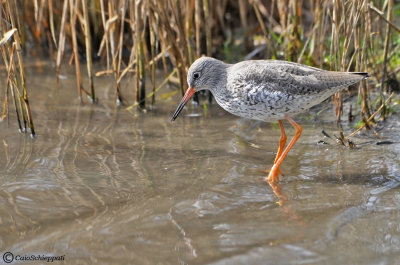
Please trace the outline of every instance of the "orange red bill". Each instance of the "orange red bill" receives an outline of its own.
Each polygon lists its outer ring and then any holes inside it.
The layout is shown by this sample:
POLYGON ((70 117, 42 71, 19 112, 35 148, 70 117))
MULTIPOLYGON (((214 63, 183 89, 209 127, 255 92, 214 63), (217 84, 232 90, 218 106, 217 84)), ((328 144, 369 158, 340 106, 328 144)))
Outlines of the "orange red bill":
POLYGON ((185 105, 193 95, 196 92, 194 87, 190 87, 186 92, 178 106, 172 117, 172 121, 174 121, 177 117, 185 105))

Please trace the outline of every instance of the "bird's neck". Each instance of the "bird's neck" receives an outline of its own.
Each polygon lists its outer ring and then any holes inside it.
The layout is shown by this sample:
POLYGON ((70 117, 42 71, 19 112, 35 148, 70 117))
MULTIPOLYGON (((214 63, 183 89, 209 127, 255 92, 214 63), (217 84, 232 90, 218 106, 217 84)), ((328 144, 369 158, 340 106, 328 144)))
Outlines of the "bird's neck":
MULTIPOLYGON (((228 93, 229 95, 229 92, 227 88, 227 67, 221 67, 217 74, 215 75, 216 77, 215 79, 211 81, 211 83, 209 87, 209 89, 215 98, 217 98, 225 95, 228 93)), ((225 63, 224 66, 226 66, 225 63)))

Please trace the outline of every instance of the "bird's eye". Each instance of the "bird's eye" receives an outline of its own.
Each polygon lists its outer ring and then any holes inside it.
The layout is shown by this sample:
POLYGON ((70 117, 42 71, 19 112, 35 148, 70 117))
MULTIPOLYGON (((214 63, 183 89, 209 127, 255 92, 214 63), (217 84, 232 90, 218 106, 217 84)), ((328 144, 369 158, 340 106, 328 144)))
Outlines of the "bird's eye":
POLYGON ((194 72, 193 74, 193 78, 196 79, 198 79, 200 77, 200 73, 198 72, 194 72))

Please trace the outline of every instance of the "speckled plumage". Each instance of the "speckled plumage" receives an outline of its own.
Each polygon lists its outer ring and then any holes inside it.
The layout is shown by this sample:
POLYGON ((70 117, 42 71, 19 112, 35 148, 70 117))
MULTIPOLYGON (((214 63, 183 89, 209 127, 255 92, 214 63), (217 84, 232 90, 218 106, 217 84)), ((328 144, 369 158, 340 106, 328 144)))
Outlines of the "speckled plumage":
POLYGON ((213 94, 218 104, 230 113, 243 117, 265 121, 270 121, 282 119, 286 116, 292 116, 302 112, 320 103, 338 91, 367 77, 367 73, 355 73, 327 71, 291 62, 274 60, 255 60, 245 61, 234 64, 226 64, 221 61, 208 57, 202 57, 194 62, 188 72, 188 83, 190 87, 195 87, 197 91, 207 89, 213 94), (193 77, 194 72, 201 74, 197 79, 193 77))

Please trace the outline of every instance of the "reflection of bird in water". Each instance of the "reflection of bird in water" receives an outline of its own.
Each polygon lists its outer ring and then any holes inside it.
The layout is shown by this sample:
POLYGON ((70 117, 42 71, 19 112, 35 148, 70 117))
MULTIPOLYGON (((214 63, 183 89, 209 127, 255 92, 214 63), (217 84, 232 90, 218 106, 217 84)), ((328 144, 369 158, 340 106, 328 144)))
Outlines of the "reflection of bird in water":
POLYGON ((279 182, 280 166, 288 153, 302 133, 302 127, 294 121, 291 117, 308 109, 320 103, 335 93, 348 86, 358 82, 368 77, 368 73, 333 72, 286 61, 270 60, 255 60, 245 61, 235 64, 227 64, 211 57, 202 57, 194 62, 189 69, 187 79, 189 87, 171 119, 175 120, 185 105, 195 92, 203 90, 210 90, 218 104, 227 111, 238 116, 263 121, 271 121, 278 120, 281 132, 279 147, 274 163, 267 178, 270 184, 279 182), (295 129, 295 135, 285 149, 287 139, 282 121, 285 117, 295 129))

